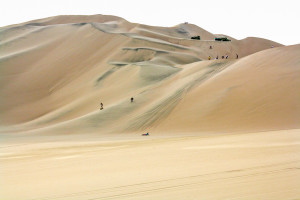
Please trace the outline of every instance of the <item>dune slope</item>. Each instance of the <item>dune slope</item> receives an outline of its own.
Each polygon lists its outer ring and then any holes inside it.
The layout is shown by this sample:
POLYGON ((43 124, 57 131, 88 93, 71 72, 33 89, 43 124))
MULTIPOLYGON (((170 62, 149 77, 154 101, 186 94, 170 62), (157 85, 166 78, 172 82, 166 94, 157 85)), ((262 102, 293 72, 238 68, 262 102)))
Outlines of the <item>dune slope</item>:
POLYGON ((241 41, 231 38, 230 42, 214 41, 215 35, 192 24, 182 24, 172 27, 155 27, 131 23, 121 18, 113 16, 97 15, 93 16, 60 16, 37 20, 1 28, 0 59, 1 68, 0 87, 0 125, 2 131, 45 131, 63 133, 66 128, 78 132, 135 132, 143 130, 172 131, 243 131, 299 128, 299 86, 299 45, 285 47, 275 42, 259 38, 247 38, 241 41), (191 40, 190 36, 200 35, 202 40, 191 40), (104 110, 99 110, 100 101, 104 104, 104 110), (218 56, 219 60, 208 60, 209 55, 213 59, 218 56), (131 97, 135 98, 134 103, 129 102, 131 97), (227 55, 229 59, 220 59, 227 55), (235 59, 238 53, 240 59, 235 59))

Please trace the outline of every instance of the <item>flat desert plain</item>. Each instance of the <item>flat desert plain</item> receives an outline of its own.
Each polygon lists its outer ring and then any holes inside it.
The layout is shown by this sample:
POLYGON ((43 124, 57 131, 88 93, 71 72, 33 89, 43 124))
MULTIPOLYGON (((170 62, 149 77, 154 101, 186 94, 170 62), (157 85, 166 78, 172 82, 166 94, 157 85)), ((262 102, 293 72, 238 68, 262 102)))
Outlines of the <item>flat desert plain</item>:
POLYGON ((91 140, 79 137, 72 139, 49 136, 46 141, 42 141, 38 137, 13 139, 13 142, 8 141, 1 145, 1 199, 130 199, 144 200, 161 199, 245 199, 249 200, 258 199, 299 199, 300 194, 299 187, 300 183, 299 138, 299 130, 288 130, 286 131, 275 131, 240 134, 195 136, 191 134, 179 135, 175 137, 152 135, 146 138, 132 135, 120 135, 100 137, 90 135, 91 140))

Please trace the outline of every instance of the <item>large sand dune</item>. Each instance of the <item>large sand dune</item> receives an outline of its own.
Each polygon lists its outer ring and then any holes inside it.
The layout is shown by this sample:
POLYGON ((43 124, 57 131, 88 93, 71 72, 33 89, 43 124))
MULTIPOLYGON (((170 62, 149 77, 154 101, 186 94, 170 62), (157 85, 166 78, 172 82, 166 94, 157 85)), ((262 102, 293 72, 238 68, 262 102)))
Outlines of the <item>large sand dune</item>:
POLYGON ((115 16, 96 15, 92 16, 57 16, 0 28, 0 134, 4 141, 1 145, 1 171, 0 198, 5 199, 232 199, 299 199, 299 160, 295 155, 299 154, 300 100, 300 45, 285 46, 269 40, 251 37, 239 40, 230 37, 230 42, 213 41, 221 34, 213 34, 193 24, 184 23, 171 27, 157 27, 132 23, 115 16), (151 137, 140 138, 140 133, 150 132, 151 137), (202 40, 193 40, 189 38, 200 35, 202 40), (104 109, 100 110, 100 102, 104 103, 104 109), (222 58, 228 54, 228 59, 222 58), (134 102, 129 101, 134 96, 134 102))
POLYGON ((80 131, 90 126, 96 130, 100 129, 105 132, 134 131, 151 129, 155 127, 173 131, 181 129, 187 131, 218 130, 264 130, 297 128, 299 106, 298 101, 299 79, 298 60, 299 46, 269 49, 273 46, 282 46, 274 42, 258 38, 248 38, 240 41, 232 38, 231 42, 214 42, 215 35, 192 24, 181 24, 170 28, 156 27, 130 23, 120 17, 96 15, 94 16, 58 16, 7 27, 1 28, 1 50, 0 54, 1 64, 1 102, 0 109, 2 126, 17 125, 23 130, 47 127, 58 128, 73 127, 80 131), (230 58, 207 61, 208 56, 220 58, 226 55, 230 58), (190 36, 200 35, 202 40, 190 40, 190 36), (105 110, 99 112, 99 103, 104 102, 105 110), (128 102, 131 96, 135 97, 135 103, 128 102), (238 53, 240 59, 235 59, 238 53))

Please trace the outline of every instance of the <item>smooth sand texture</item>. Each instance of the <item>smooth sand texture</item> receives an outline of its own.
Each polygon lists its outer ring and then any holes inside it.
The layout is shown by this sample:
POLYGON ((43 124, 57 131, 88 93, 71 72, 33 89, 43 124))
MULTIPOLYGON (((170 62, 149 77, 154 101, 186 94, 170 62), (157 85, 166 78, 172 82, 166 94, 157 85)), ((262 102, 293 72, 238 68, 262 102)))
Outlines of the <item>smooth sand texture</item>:
POLYGON ((18 139, 1 145, 1 199, 104 199, 140 199, 144 200, 161 199, 241 199, 245 200, 262 199, 299 199, 300 195, 299 151, 300 147, 299 129, 297 130, 252 133, 231 135, 187 136, 170 137, 152 136, 144 137, 128 135, 97 137, 89 135, 90 142, 84 135, 75 139, 71 137, 60 140, 58 136, 48 138, 52 142, 42 141, 38 142, 28 138, 18 139))
POLYGON ((57 16, 0 28, 0 135, 1 139, 0 154, 0 199, 215 199, 300 199, 299 167, 300 93, 300 45, 285 46, 269 40, 251 37, 239 40, 229 37, 231 42, 218 42, 213 39, 222 35, 214 34, 192 24, 180 24, 173 27, 157 27, 132 23, 115 16, 96 15, 92 16, 57 16), (201 35, 201 40, 190 40, 191 36, 201 35), (142 137, 141 133, 151 132, 149 137, 142 137), (100 102, 104 103, 104 109, 100 111, 100 102), (228 54, 229 59, 220 59, 228 54), (134 103, 129 101, 134 96, 134 103))

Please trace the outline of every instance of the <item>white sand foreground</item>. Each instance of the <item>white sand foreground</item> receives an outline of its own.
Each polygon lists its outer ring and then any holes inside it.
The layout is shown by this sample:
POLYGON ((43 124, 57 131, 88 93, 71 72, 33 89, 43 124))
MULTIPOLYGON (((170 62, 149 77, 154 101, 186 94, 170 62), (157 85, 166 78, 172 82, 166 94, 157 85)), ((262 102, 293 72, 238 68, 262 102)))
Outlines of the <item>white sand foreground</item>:
POLYGON ((226 135, 215 134, 205 135, 185 134, 173 136, 154 133, 147 137, 132 134, 127 135, 95 136, 86 137, 81 135, 64 137, 52 136, 44 136, 36 139, 32 137, 6 138, 5 142, 1 142, 0 155, 1 163, 0 167, 1 181, 0 199, 10 200, 81 199, 97 200, 118 199, 145 200, 162 199, 166 200, 183 199, 198 199, 213 200, 218 199, 235 200, 274 199, 287 200, 300 199, 300 140, 299 129, 292 130, 226 135))

